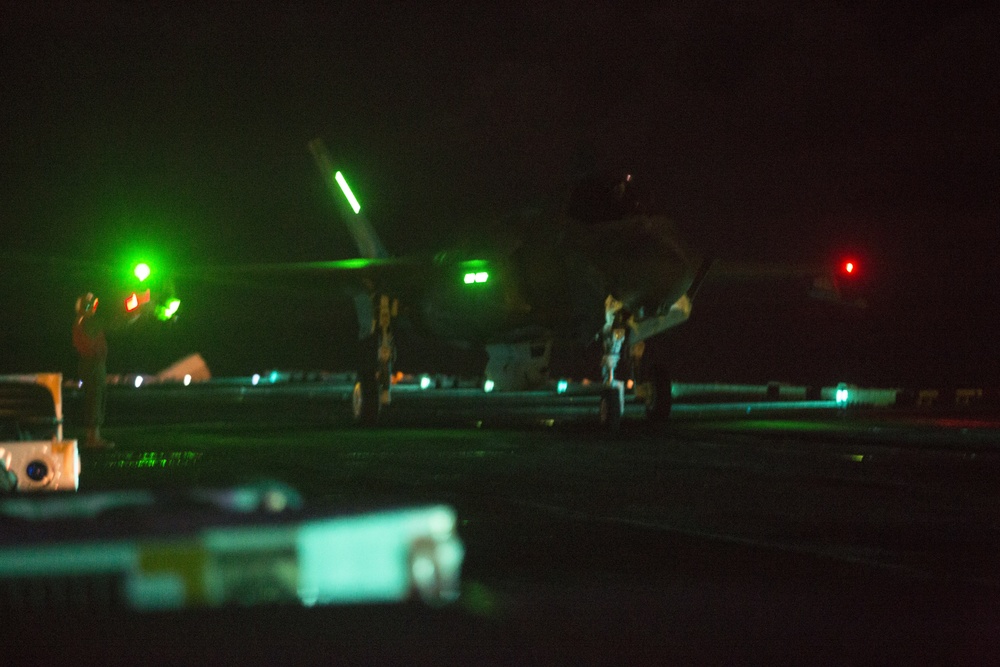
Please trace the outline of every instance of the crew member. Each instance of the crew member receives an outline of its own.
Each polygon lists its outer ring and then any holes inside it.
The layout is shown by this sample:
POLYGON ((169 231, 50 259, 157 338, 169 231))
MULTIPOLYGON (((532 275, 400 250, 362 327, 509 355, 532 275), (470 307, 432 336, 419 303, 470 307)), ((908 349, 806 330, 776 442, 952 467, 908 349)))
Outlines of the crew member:
POLYGON ((72 334, 73 344, 79 356, 79 375, 83 391, 83 419, 86 430, 84 447, 103 448, 113 447, 113 443, 101 438, 100 429, 104 422, 106 389, 106 363, 108 347, 105 333, 106 323, 101 315, 97 314, 98 298, 91 292, 77 298, 76 307, 76 317, 72 334))

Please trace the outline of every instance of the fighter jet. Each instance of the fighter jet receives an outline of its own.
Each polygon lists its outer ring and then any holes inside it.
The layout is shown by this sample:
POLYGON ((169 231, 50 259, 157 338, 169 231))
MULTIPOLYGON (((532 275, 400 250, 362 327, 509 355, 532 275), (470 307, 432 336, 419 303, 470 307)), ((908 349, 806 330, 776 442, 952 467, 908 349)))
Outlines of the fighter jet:
POLYGON ((497 391, 533 389, 545 383, 554 344, 584 345, 598 341, 603 352, 599 370, 602 379, 601 422, 616 429, 624 408, 624 376, 636 373, 649 418, 665 419, 671 410, 670 379, 664 368, 640 363, 646 342, 689 319, 695 294, 713 262, 687 250, 669 219, 644 211, 629 174, 589 176, 576 183, 558 212, 533 219, 520 237, 491 249, 452 248, 430 257, 391 257, 366 217, 341 172, 336 170, 321 139, 308 144, 321 173, 341 207, 341 213, 362 255, 358 260, 307 265, 300 268, 353 274, 361 350, 353 399, 354 418, 370 424, 391 402, 392 365, 396 357, 395 330, 404 321, 417 335, 465 346, 482 346, 488 355, 484 378, 497 391))
POLYGON ((357 422, 375 424, 391 403, 393 366, 397 357, 397 331, 403 327, 422 338, 486 350, 485 384, 498 391, 534 389, 546 384, 554 346, 600 346, 599 374, 601 378, 600 424, 617 430, 624 411, 626 378, 634 381, 635 396, 644 403, 647 418, 658 421, 668 418, 672 406, 670 369, 655 352, 664 332, 689 320, 697 291, 710 275, 714 280, 805 276, 811 281, 813 297, 839 299, 833 275, 823 267, 770 266, 723 263, 689 250, 668 217, 647 211, 630 174, 594 174, 577 180, 556 211, 541 212, 522 226, 514 238, 476 248, 464 243, 429 256, 393 256, 387 250, 320 138, 308 145, 360 253, 358 258, 334 261, 203 269, 197 272, 202 279, 211 273, 278 276, 321 274, 352 292, 358 324, 359 344, 352 409, 357 422))

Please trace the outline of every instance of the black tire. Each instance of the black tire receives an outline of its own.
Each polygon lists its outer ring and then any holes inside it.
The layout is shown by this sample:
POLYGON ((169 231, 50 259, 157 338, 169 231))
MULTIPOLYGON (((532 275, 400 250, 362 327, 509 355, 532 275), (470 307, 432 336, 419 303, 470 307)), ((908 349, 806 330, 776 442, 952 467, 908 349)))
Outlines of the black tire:
POLYGON ((352 394, 351 409, 354 422, 360 425, 372 425, 376 423, 379 413, 379 394, 378 371, 379 363, 377 358, 378 340, 373 333, 359 340, 356 354, 357 380, 352 394))
POLYGON ((617 433, 621 424, 622 411, 620 394, 617 389, 603 389, 600 399, 599 418, 601 426, 611 433, 617 433))
POLYGON ((658 423, 666 421, 669 417, 672 410, 672 384, 669 372, 665 366, 658 365, 650 368, 646 379, 649 389, 649 394, 646 399, 646 414, 647 420, 658 423))
POLYGON ((363 425, 372 425, 376 423, 379 412, 379 404, 378 387, 374 378, 366 378, 362 380, 360 374, 352 393, 352 413, 355 423, 363 425))

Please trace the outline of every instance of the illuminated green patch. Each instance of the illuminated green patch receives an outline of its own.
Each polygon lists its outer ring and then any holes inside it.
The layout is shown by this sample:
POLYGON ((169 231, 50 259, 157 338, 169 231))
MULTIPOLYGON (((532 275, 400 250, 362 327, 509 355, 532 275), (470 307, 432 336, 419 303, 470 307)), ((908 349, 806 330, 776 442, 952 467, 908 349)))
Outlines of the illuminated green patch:
POLYGON ((202 459, 202 453, 193 451, 170 451, 166 452, 156 451, 125 453, 116 459, 107 462, 107 467, 119 469, 157 469, 187 467, 197 464, 202 459))
POLYGON ((360 258, 353 259, 339 260, 331 263, 335 268, 356 269, 365 268, 376 264, 372 260, 360 258))
POLYGON ((484 259, 476 259, 474 260, 467 260, 459 262, 458 265, 461 269, 471 272, 477 272, 489 268, 489 262, 484 259))
POLYGON ((381 267, 394 264, 393 260, 385 260, 361 258, 353 258, 349 259, 290 264, 278 265, 259 265, 268 270, 273 270, 279 266, 288 271, 315 270, 354 270, 375 267, 381 267))
POLYGON ((348 201, 355 214, 359 213, 361 208, 360 204, 356 198, 341 171, 337 171, 335 175, 335 179, 348 201))
POLYGON ((156 317, 162 321, 166 321, 172 318, 177 312, 180 306, 180 300, 175 298, 169 300, 163 305, 157 308, 156 313, 156 317))

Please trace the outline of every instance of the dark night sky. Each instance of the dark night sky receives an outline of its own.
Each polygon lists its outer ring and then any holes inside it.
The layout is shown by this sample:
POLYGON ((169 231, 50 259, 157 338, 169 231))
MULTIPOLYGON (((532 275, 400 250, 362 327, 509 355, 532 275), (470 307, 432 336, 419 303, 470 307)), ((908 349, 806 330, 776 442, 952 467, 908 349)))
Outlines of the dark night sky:
MULTIPOLYGON (((604 167, 627 168, 649 186, 695 247, 733 259, 824 261, 849 248, 864 259, 871 307, 858 325, 859 339, 844 348, 857 381, 993 381, 1000 371, 993 334, 998 316, 1000 81, 997 10, 959 2, 915 3, 906 10, 870 9, 867 2, 756 2, 514 3, 489 11, 470 3, 288 3, 258 11, 195 7, 194 3, 6 3, 0 11, 1 71, 0 217, 6 249, 108 262, 145 243, 176 263, 291 260, 347 257, 354 254, 306 149, 307 140, 322 135, 353 182, 387 245, 396 252, 430 249, 562 188, 588 155, 604 167)), ((227 295, 222 304, 196 295, 173 333, 129 334, 112 369, 152 371, 174 356, 201 350, 216 373, 245 373, 261 366, 330 367, 341 363, 334 346, 352 336, 354 315, 297 295, 227 295)), ((72 372, 68 333, 74 288, 55 277, 5 267, 2 372, 49 368, 72 372)), ((804 327, 799 339, 807 350, 815 328, 804 327)), ((711 376, 708 360, 690 375, 711 376)))

